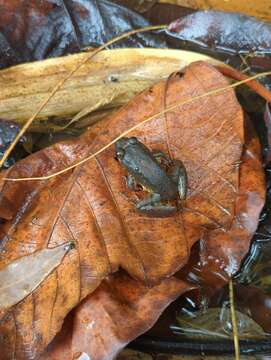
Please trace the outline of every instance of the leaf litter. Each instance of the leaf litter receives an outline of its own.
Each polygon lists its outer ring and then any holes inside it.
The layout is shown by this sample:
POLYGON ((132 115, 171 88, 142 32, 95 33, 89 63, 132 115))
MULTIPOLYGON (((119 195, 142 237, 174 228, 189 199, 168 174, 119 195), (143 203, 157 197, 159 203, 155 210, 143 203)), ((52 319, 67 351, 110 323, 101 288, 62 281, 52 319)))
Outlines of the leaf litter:
MULTIPOLYGON (((12 217, 9 213, 9 217, 8 215, 9 218, 12 217)), ((16 348, 19 348, 20 350, 20 345, 16 348)), ((34 198, 29 199, 32 201, 33 199, 34 198)), ((14 209, 12 209, 13 211, 10 212, 12 213, 14 210, 14 209)), ((35 217, 32 219, 37 219, 35 217)), ((256 214, 255 214, 256 216, 258 215, 256 214)), ((38 221, 37 224, 39 224, 38 221)), ((17 317, 20 318, 20 317, 21 316, 17 317)), ((223 207, 222 206, 222 208, 223 208, 223 207)), ((224 207, 224 209, 225 209, 225 208, 224 207)), ((15 210, 15 211, 16 211, 17 210, 15 210)), ((6 240, 5 239, 5 241, 6 241, 6 240)), ((15 261, 16 261, 16 260, 15 259, 15 261)), ((27 301, 26 300, 26 302, 27 302, 27 301)), ((29 304, 28 303, 28 305, 29 305, 29 304)), ((25 324, 26 324, 26 323, 25 322, 25 324)), ((16 353, 16 350, 15 351, 16 353)))
MULTIPOLYGON (((77 246, 74 255, 65 257, 58 269, 57 274, 53 273, 40 287, 16 307, 17 318, 31 305, 33 294, 36 299, 36 311, 40 311, 38 299, 46 297, 46 303, 42 302, 53 314, 49 323, 45 313, 39 329, 40 339, 39 344, 22 337, 14 344, 6 344, 7 351, 14 352, 14 347, 22 349, 27 345, 31 355, 41 352, 59 330, 66 315, 81 300, 93 292, 106 276, 122 267, 134 278, 148 286, 157 284, 173 274, 187 262, 190 246, 209 229, 227 229, 232 222, 238 191, 239 168, 234 165, 240 158, 244 141, 243 128, 243 115, 232 89, 204 98, 199 96, 214 88, 227 85, 225 78, 214 68, 202 62, 197 62, 188 67, 182 77, 175 75, 166 82, 162 82, 138 96, 127 106, 111 117, 95 125, 77 140, 57 144, 27 158, 9 170, 9 177, 40 176, 64 166, 89 153, 94 153, 104 144, 108 144, 117 134, 134 125, 140 124, 132 133, 152 149, 159 148, 177 159, 182 159, 188 171, 189 183, 188 197, 183 206, 184 212, 174 217, 163 219, 154 219, 140 216, 129 201, 121 195, 125 190, 124 173, 114 158, 114 152, 111 147, 71 173, 40 182, 4 183, 1 194, 0 208, 7 202, 12 205, 10 220, 5 222, 2 227, 3 237, 2 246, 5 256, 0 259, 2 268, 18 258, 30 254, 26 244, 31 241, 32 251, 45 246, 57 246, 59 242, 72 237, 77 246), (141 120, 177 101, 179 97, 187 99, 199 95, 197 100, 171 110, 166 116, 162 115, 142 125, 141 120), (21 244, 21 232, 26 234, 23 248, 21 244), (37 226, 30 225, 33 216, 37 221, 37 226), (227 111, 222 110, 226 101, 227 111), (81 212, 73 212, 79 206, 81 212), (35 233, 36 245, 32 240, 35 233), (65 307, 61 306, 65 297, 65 307)), ((24 317, 22 325, 30 329, 33 317, 24 317)), ((12 319, 4 326, 7 337, 12 326, 12 319)))

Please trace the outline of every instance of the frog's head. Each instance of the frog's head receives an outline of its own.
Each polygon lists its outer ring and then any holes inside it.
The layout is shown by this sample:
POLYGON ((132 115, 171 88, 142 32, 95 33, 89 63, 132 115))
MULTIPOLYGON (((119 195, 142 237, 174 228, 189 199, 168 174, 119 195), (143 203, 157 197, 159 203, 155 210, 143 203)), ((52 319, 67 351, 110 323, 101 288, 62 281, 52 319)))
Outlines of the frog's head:
POLYGON ((135 145, 138 141, 136 137, 126 138, 128 137, 124 137, 120 139, 115 143, 116 159, 120 161, 124 158, 125 153, 125 149, 129 146, 131 146, 135 145))

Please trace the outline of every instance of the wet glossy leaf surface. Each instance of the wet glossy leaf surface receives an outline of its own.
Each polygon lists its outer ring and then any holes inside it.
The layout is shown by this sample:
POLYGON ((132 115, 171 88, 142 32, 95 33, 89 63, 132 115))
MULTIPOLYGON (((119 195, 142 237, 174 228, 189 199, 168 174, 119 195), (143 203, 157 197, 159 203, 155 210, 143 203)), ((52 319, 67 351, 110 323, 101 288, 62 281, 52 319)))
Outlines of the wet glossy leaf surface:
MULTIPOLYGON (((0 69, 15 64, 78 52, 83 48, 87 46, 98 46, 119 34, 132 29, 146 26, 149 24, 144 18, 128 9, 105 0, 93 1, 95 0, 45 0, 40 3, 32 0, 24 3, 20 0, 9 2, 2 0, 0 2, 0 69)), ((154 35, 148 34, 141 34, 131 39, 124 40, 116 46, 118 47, 141 47, 145 46, 154 47, 165 47, 165 42, 154 35)))
MULTIPOLYGON (((227 307, 221 308, 210 308, 205 311, 194 312, 185 316, 177 317, 178 325, 174 326, 173 331, 176 333, 181 333, 191 337, 200 338, 232 338, 232 329, 230 309, 227 307)), ((240 312, 236 311, 238 333, 239 339, 251 338, 255 339, 265 337, 265 333, 261 327, 247 315, 240 312)))
POLYGON ((212 0, 160 0, 158 1, 164 4, 172 4, 181 6, 190 7, 197 10, 206 10, 204 11, 213 10, 220 10, 218 11, 237 13, 246 14, 250 16, 255 16, 256 18, 263 19, 270 21, 271 19, 269 4, 269 0, 261 0, 257 3, 253 0, 241 0, 237 2, 228 1, 212 0))
MULTIPOLYGON (((20 128, 16 123, 0 120, 0 158, 2 157, 7 148, 13 140, 19 131, 20 128)), ((26 140, 31 138, 30 134, 27 136, 23 136, 20 141, 19 145, 17 147, 17 151, 10 156, 8 160, 5 162, 4 167, 7 168, 14 164, 15 162, 24 156, 25 156, 25 152, 22 147, 22 144, 24 144, 28 141, 26 140)))
POLYGON ((270 51, 271 27, 270 23, 243 14, 222 12, 211 10, 209 11, 199 11, 186 15, 181 13, 181 17, 177 20, 172 17, 169 27, 166 31, 171 37, 172 46, 179 48, 185 48, 206 53, 212 56, 223 60, 244 71, 251 69, 258 71, 269 70, 271 65, 270 51))
POLYGON ((219 51, 234 52, 238 51, 240 54, 245 53, 251 53, 255 52, 260 53, 265 53, 270 52, 271 44, 271 25, 267 22, 262 21, 262 22, 255 18, 240 14, 219 12, 217 11, 206 11, 202 12, 198 11, 170 24, 168 31, 182 40, 193 42, 199 46, 212 48, 219 51), (238 32, 235 30, 238 28, 238 32))

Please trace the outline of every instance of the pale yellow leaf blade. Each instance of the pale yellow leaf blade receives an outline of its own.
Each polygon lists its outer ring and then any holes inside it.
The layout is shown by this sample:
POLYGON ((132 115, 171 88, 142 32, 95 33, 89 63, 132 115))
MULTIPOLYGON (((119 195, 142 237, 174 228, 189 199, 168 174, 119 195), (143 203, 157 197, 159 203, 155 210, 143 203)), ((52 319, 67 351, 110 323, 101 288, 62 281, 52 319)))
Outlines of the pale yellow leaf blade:
POLYGON ((43 249, 32 254, 18 259, 9 264, 9 265, 0 271, 0 310, 4 310, 16 304, 22 300, 37 288, 37 287, 60 263, 69 250, 71 250, 73 246, 71 242, 68 242, 54 248, 49 248, 43 249))

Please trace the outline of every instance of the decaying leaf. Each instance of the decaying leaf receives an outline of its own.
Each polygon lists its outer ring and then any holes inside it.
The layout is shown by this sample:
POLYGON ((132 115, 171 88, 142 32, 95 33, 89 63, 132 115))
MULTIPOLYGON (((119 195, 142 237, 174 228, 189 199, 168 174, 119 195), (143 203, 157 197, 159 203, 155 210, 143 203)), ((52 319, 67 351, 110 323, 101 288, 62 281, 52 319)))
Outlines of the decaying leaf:
MULTIPOLYGON (((240 160, 243 144, 243 114, 232 89, 189 102, 140 126, 131 133, 153 150, 162 150, 173 158, 182 160, 188 172, 188 197, 182 204, 182 211, 174 216, 166 218, 152 218, 141 214, 136 210, 132 201, 133 193, 127 189, 124 170, 116 160, 113 146, 73 171, 44 181, 14 183, 8 182, 3 183, 0 201, 0 209, 9 204, 9 217, 1 226, 1 244, 0 269, 4 268, 17 259, 44 248, 56 246, 72 239, 76 245, 76 250, 68 253, 59 266, 33 293, 11 309, 13 316, 6 316, 2 323, 6 353, 3 359, 8 360, 14 352, 22 354, 20 359, 27 359, 42 351, 59 330, 67 313, 89 294, 93 292, 105 277, 121 268, 134 278, 148 286, 157 284, 173 274, 187 262, 191 244, 205 234, 207 229, 229 229, 234 219, 236 199, 238 195, 239 169, 234 165, 240 160), (14 339, 14 325, 17 330, 14 339)), ((97 124, 78 139, 57 144, 33 155, 13 166, 4 176, 18 177, 48 175, 93 153, 131 127, 138 124, 148 117, 181 100, 185 101, 214 89, 226 86, 228 82, 216 69, 204 62, 197 62, 188 66, 183 76, 176 74, 134 98, 129 104, 111 117, 97 124)))
POLYGON ((71 249, 71 243, 66 243, 57 247, 44 249, 14 261, 0 271, 0 311, 4 310, 11 307, 16 304, 34 291, 61 262, 66 253, 71 249))
MULTIPOLYGON (((77 71, 61 90, 52 98, 46 107, 37 117, 37 124, 32 124, 37 129, 42 128, 41 121, 50 119, 50 117, 62 119, 68 119, 86 109, 88 113, 101 109, 107 108, 114 109, 128 102, 133 96, 157 82, 169 76, 172 72, 179 71, 193 61, 202 60, 219 63, 206 56, 192 52, 177 50, 141 49, 117 49, 103 51, 77 71)), ((0 71, 0 85, 2 89, 0 97, 0 119, 13 120, 19 123, 24 123, 33 113, 33 109, 37 109, 40 104, 48 95, 54 86, 70 72, 83 59, 90 54, 82 53, 71 56, 24 64, 0 71)), ((51 128, 47 122, 45 126, 51 128)))
POLYGON ((57 359, 66 360, 75 359, 79 354, 84 353, 92 360, 109 360, 115 358, 116 354, 129 342, 150 328, 166 306, 184 292, 190 290, 191 286, 173 277, 163 281, 160 285, 150 288, 148 288, 123 273, 118 273, 106 279, 93 294, 89 295, 75 310, 72 317, 67 319, 62 330, 49 347, 41 358, 41 360, 48 360, 57 359))
MULTIPOLYGON (((178 325, 174 326, 174 332, 180 332, 190 337, 199 338, 206 338, 210 340, 210 338, 232 338, 232 329, 230 309, 226 307, 224 308, 210 308, 205 311, 199 311, 192 314, 194 315, 185 315, 177 317, 178 325)), ((252 319, 247 315, 236 310, 237 325, 238 327, 238 335, 239 339, 255 338, 264 338, 266 334, 260 326, 252 319)))

